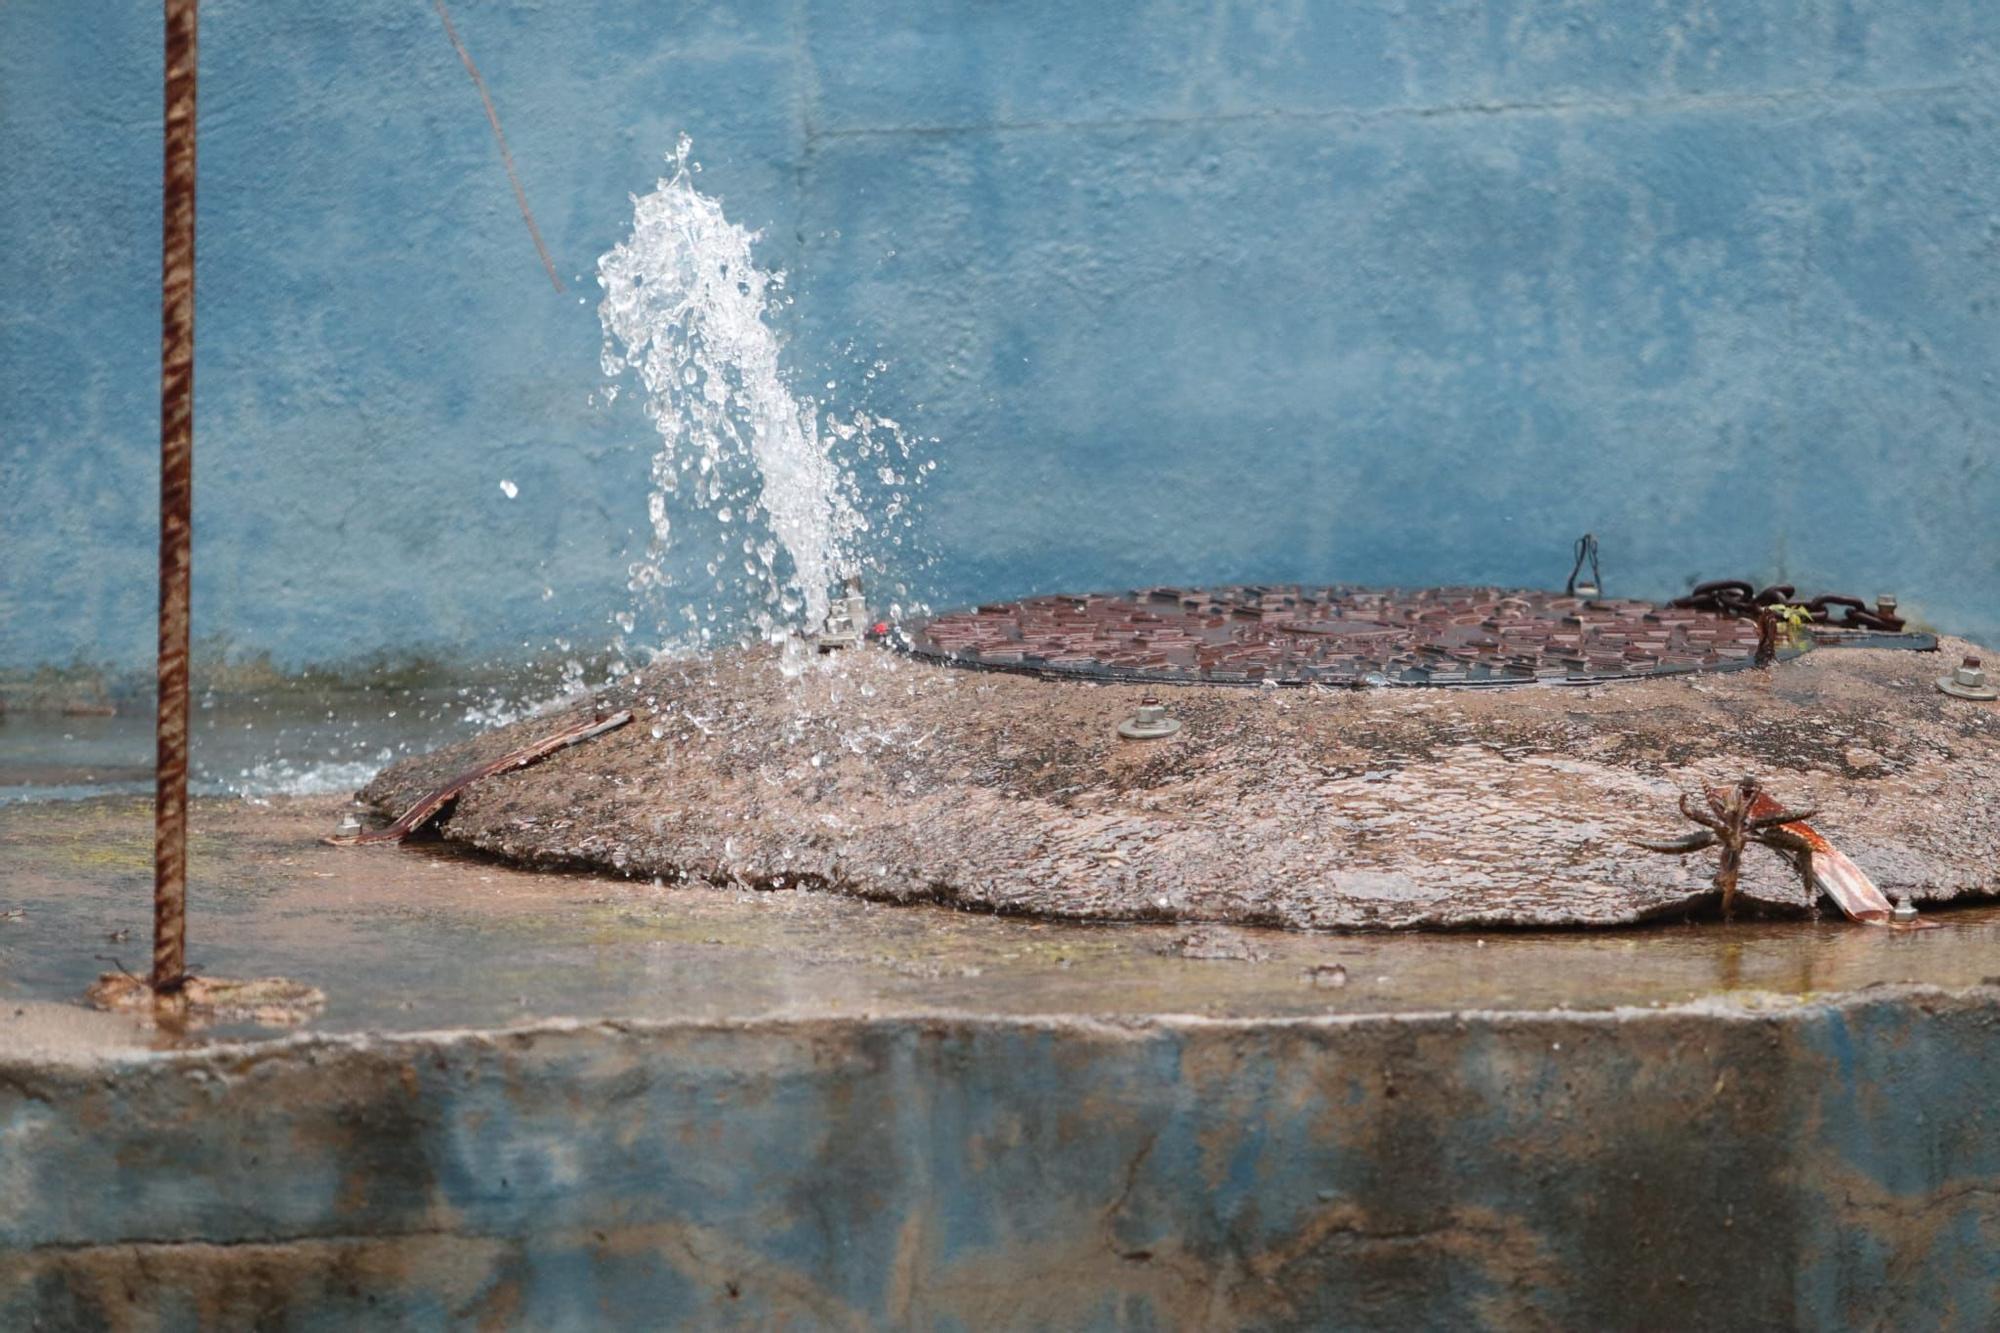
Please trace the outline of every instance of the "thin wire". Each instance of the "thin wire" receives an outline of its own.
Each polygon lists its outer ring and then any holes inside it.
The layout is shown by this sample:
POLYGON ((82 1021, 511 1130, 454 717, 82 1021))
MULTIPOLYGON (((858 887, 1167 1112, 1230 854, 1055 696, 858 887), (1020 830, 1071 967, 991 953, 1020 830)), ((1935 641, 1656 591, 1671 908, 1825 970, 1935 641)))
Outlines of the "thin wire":
POLYGON ((473 59, 458 34, 443 0, 432 0, 447 35, 477 88, 496 141, 521 214, 554 288, 559 293, 565 290, 552 259, 532 214, 496 109, 485 82, 473 59))

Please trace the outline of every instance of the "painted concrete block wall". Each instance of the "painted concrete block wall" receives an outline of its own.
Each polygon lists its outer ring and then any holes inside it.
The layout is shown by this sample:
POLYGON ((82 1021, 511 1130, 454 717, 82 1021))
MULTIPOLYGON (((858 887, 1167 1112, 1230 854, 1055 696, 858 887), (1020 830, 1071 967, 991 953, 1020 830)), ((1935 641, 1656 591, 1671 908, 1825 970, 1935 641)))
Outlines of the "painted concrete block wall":
MULTIPOLYGON (((1747 574, 1865 595, 1891 590, 1938 627, 2000 639, 1999 475, 2000 8, 1977 0, 1625 0, 1579 7, 1489 0, 1143 0, 1091 6, 963 0, 456 0, 458 28, 486 73, 566 290, 554 292, 519 220, 473 87, 422 0, 212 0, 204 7, 196 617, 213 647, 296 665, 431 653, 454 659, 528 656, 557 635, 602 641, 643 538, 649 429, 630 400, 599 407, 593 269, 683 129, 733 218, 765 230, 764 260, 793 276, 782 328, 802 388, 880 356, 891 370, 853 397, 942 440, 911 580, 936 601, 1165 580, 1560 581, 1577 532, 1601 534, 1613 591, 1670 596, 1694 578, 1747 574)), ((10 0, 0 24, 0 666, 146 663, 153 592, 159 18, 54 0, 10 0)))
POLYGON ((1005 1022, 959 1016, 734 1024, 554 1023, 494 1033, 302 1039, 253 1045, 0 1059, 0 1312, 8 1327, 127 1329, 674 1326, 767 1328, 1993 1328, 2000 1306, 1992 1255, 2000 1149, 1989 1110, 2000 1091, 1992 992, 1884 987, 1829 1003, 1716 1002, 1610 1013, 1442 1014, 1297 1021, 1005 1022))

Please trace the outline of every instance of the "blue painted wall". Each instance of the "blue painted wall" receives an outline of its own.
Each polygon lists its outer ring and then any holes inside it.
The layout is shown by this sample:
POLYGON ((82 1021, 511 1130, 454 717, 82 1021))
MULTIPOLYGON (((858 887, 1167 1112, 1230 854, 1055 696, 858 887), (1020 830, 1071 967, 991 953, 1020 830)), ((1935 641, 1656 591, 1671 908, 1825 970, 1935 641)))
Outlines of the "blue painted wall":
MULTIPOLYGON (((766 229, 765 258, 794 274, 785 331, 802 385, 878 355, 893 365, 864 401, 943 440, 921 535, 935 563, 912 574, 938 600, 1139 581, 1250 578, 1560 582, 1576 532, 1602 534, 1613 591, 1667 596, 1697 577, 1750 573, 1865 594, 1891 590, 1939 626, 1999 639, 2000 7, 1981 0, 1629 0, 1585 5, 1471 0, 1134 0, 1088 5, 970 0, 455 0, 457 25, 491 83, 530 197, 569 291, 553 292, 516 212, 475 93, 426 0, 209 0, 204 6, 196 617, 217 647, 298 665, 417 653, 524 657, 560 634, 602 640, 642 534, 650 432, 630 400, 599 408, 593 269, 683 128, 734 219, 766 229)), ((148 661, 153 590, 159 23, 151 8, 5 0, 0 29, 0 667, 148 661)))

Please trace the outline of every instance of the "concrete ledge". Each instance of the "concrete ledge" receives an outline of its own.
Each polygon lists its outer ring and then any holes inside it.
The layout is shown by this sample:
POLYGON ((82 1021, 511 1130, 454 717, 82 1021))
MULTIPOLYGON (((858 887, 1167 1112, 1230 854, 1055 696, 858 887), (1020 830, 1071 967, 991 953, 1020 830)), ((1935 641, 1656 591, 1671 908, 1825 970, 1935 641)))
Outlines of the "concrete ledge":
POLYGON ((641 1319, 695 1325, 850 1327, 1164 1326, 1989 1327, 2000 1317, 2000 988, 1898 988, 1801 1001, 1751 996, 1663 1009, 1118 1022, 945 1016, 700 1025, 551 1022, 513 1031, 321 1037, 165 1052, 65 1039, 38 1049, 18 1031, 0 1048, 0 1324, 12 1328, 335 1328, 402 1323, 589 1328, 641 1319))

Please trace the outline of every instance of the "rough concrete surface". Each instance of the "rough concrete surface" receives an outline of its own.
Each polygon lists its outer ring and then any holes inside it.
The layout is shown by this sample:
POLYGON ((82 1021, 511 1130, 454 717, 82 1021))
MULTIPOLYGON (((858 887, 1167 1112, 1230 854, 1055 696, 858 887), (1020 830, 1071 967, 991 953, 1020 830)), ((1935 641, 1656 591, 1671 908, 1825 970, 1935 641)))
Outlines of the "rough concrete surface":
POLYGON ((1889 990, 1839 1002, 1577 1015, 1469 1013, 1245 1024, 1165 1018, 1122 1024, 953 1017, 742 1024, 541 1024, 509 1032, 288 1041, 167 1053, 11 1058, 0 1064, 0 1133, 9 1145, 0 1231, 0 1316, 17 1328, 463 1327, 1134 1328, 1984 1328, 2000 1317, 2000 1150, 1989 1112, 2000 1092, 2000 1028, 1992 991, 1889 990))
MULTIPOLYGON (((522 862, 745 885, 814 884, 873 899, 1079 919, 1214 921, 1314 929, 1622 924, 1703 907, 1712 896, 1713 856, 1671 857, 1634 849, 1632 839, 1677 837, 1689 829, 1674 808, 1677 794, 1753 773, 1788 807, 1820 809, 1816 825, 1893 896, 1932 904, 2000 889, 2000 710, 1942 696, 1932 681, 1971 646, 1950 640, 1939 653, 1825 647, 1772 669, 1581 688, 1335 691, 1184 687, 1163 696, 1184 729, 1168 741, 1124 742, 1114 732, 1145 691, 957 671, 871 649, 817 661, 789 678, 766 652, 730 653, 658 666, 599 702, 636 711, 632 726, 470 790, 441 824, 446 839, 522 862)), ((455 772, 564 724, 545 716, 390 767, 363 794, 380 814, 394 814, 455 772)), ((1808 898, 1788 861, 1753 848, 1742 888, 1770 912, 1805 912, 1808 898)))
POLYGON ((876 904, 814 890, 750 891, 509 868, 438 844, 348 849, 319 845, 339 800, 195 803, 192 958, 217 974, 282 973, 326 990, 327 1008, 296 1035, 249 1027, 161 1032, 74 1005, 106 954, 144 953, 149 809, 129 798, 0 809, 0 1327, 44 1330, 455 1327, 1131 1328, 1986 1328, 1998 1318, 2000 991, 1983 983, 2000 953, 2000 908, 1947 907, 1941 929, 1909 936, 1808 920, 1673 923, 1603 931, 1332 935, 1180 924, 1095 926, 876 904))

